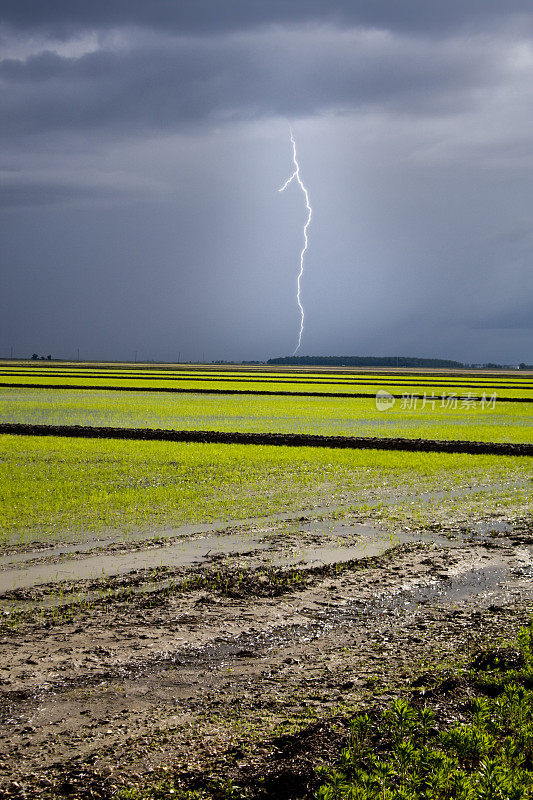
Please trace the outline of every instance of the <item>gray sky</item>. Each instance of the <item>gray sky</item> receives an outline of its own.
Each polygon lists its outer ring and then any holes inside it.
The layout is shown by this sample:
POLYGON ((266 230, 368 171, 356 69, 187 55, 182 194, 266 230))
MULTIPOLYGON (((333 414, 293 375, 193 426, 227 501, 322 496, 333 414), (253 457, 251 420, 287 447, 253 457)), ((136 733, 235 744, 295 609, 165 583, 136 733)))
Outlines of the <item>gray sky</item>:
POLYGON ((296 185, 277 191, 292 171, 288 124, 292 125, 313 210, 302 292, 307 319, 300 354, 405 355, 448 357, 470 362, 533 363, 533 10, 529 0, 372 0, 95 0, 89 3, 78 0, 3 0, 0 10, 1 155, 0 230, 2 246, 0 355, 41 353, 72 358, 79 346, 82 357, 160 359, 260 359, 293 353, 299 326, 295 287, 306 205, 296 185))

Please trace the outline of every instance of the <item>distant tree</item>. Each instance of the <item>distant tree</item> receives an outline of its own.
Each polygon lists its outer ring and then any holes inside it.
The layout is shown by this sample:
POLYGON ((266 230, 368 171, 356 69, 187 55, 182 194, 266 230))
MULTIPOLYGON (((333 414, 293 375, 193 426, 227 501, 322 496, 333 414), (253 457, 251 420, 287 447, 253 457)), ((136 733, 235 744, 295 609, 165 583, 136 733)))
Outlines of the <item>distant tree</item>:
POLYGON ((37 360, 39 357, 37 353, 33 353, 31 357, 32 360, 37 360))
POLYGON ((51 354, 48 354, 46 358, 48 359, 46 360, 51 360, 52 358, 51 354))
POLYGON ((462 362, 452 360, 396 356, 377 357, 373 356, 291 356, 268 359, 267 364, 310 365, 347 366, 368 367, 372 366, 385 367, 411 367, 448 368, 459 369, 465 366, 462 362))

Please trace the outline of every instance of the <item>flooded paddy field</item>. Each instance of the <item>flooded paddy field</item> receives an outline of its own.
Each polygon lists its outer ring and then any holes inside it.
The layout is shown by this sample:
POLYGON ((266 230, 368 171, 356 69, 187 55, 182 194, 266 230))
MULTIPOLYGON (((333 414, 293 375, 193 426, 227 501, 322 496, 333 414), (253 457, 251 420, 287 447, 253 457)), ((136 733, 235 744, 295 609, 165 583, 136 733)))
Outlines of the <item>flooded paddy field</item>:
POLYGON ((392 698, 431 695, 454 670, 465 668, 490 646, 512 639, 533 611, 533 459, 524 457, 220 445, 2 436, 0 440, 3 496, 0 583, 0 798, 10 798, 268 798, 313 797, 318 784, 315 767, 339 758, 350 720, 357 711, 385 708, 392 698))
MULTIPOLYGON (((309 434, 333 436, 403 437, 525 443, 533 440, 533 416, 528 403, 492 402, 465 402, 457 399, 470 390, 447 386, 436 390, 438 397, 445 391, 445 402, 432 400, 429 390, 425 401, 399 400, 390 408, 380 411, 376 406, 376 398, 276 397, 186 393, 177 395, 146 392, 94 391, 5 387, 0 389, 0 423, 24 423, 30 425, 104 426, 108 427, 267 433, 309 434), (452 393, 456 393, 456 402, 446 400, 452 393)), ((383 385, 394 391, 400 390, 385 381, 383 385)), ((418 392, 424 391, 423 386, 416 386, 418 392)))
POLYGON ((116 389, 124 391, 217 392, 229 394, 273 394, 339 396, 373 396, 382 388, 401 397, 403 393, 433 394, 468 393, 479 396, 496 392, 499 397, 520 398, 531 401, 533 389, 531 372, 478 372, 439 370, 351 370, 260 368, 211 368, 203 366, 171 365, 161 368, 141 364, 124 366, 104 364, 85 365, 61 363, 51 364, 21 364, 2 362, 0 366, 0 386, 9 386, 55 388, 60 390, 83 389, 116 389))

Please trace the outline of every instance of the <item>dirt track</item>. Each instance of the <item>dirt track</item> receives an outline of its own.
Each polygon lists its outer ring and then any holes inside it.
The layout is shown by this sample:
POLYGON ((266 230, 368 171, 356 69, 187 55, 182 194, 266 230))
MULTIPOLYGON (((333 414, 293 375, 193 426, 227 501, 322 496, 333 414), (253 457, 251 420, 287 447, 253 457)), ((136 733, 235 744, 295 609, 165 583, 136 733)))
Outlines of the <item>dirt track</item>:
POLYGON ((372 449, 404 451, 504 455, 511 456, 533 456, 533 444, 522 443, 520 444, 397 438, 327 436, 307 434, 258 433, 203 431, 181 431, 161 429, 50 425, 36 425, 17 423, 2 423, 0 427, 0 434, 43 436, 57 436, 83 438, 187 442, 196 443, 209 443, 305 447, 321 447, 337 449, 372 449))

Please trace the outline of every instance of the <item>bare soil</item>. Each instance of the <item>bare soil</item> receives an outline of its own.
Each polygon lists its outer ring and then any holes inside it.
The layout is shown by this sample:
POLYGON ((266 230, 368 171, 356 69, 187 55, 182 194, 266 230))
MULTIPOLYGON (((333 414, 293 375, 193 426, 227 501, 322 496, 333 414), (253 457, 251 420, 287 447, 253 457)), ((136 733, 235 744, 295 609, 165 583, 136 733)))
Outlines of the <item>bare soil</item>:
MULTIPOLYGON (((379 555, 347 559, 341 551, 331 563, 266 561, 261 550, 216 553, 192 565, 134 570, 126 574, 28 586, 1 595, 4 622, 0 634, 0 798, 47 797, 112 798, 120 787, 147 786, 171 775, 173 786, 208 791, 217 797, 217 783, 229 779, 258 797, 307 797, 316 782, 314 768, 319 761, 335 760, 345 736, 349 715, 362 706, 378 708, 398 693, 454 691, 454 685, 441 689, 450 665, 483 657, 488 642, 511 637, 528 619, 533 607, 533 527, 524 520, 509 532, 441 531, 434 544, 426 540, 401 544, 379 555)), ((273 538, 274 548, 283 549, 288 542, 273 538)))
POLYGON ((370 449, 421 452, 434 452, 500 455, 509 456, 533 456, 533 444, 523 443, 508 443, 385 437, 328 436, 315 434, 298 434, 204 431, 139 428, 130 428, 66 425, 46 425, 19 423, 0 423, 0 434, 43 436, 58 436, 79 438, 163 441, 303 447, 314 447, 340 449, 370 449))

